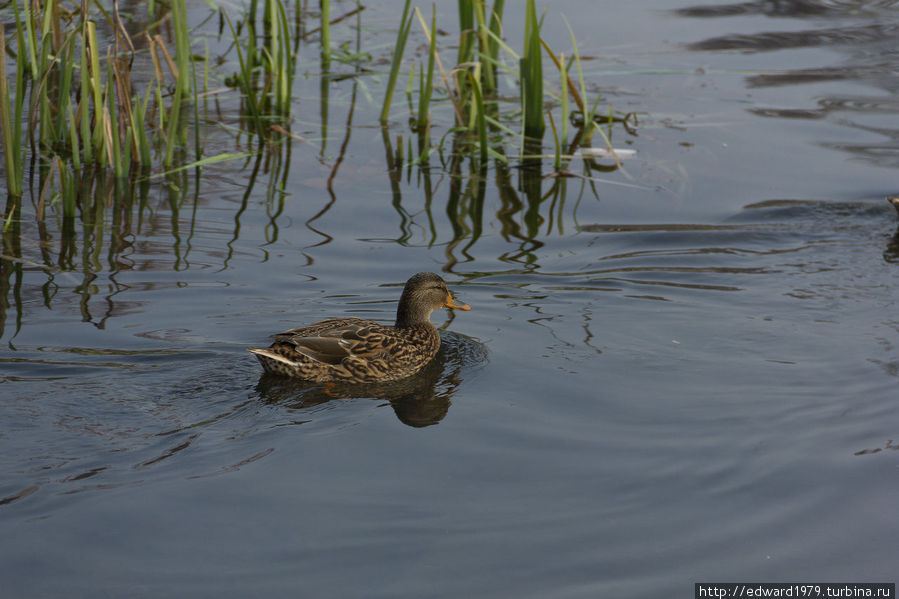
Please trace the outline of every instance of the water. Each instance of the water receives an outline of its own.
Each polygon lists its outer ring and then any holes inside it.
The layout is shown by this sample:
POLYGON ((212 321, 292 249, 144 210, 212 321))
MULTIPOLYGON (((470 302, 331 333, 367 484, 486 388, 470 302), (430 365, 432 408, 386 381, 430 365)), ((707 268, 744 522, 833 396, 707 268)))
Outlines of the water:
MULTIPOLYGON (((293 145, 284 198, 267 194, 264 172, 245 198, 250 172, 232 163, 209 168, 196 195, 177 196, 160 184, 150 187, 141 204, 117 210, 105 198, 78 217, 73 243, 56 228, 46 242, 27 203, 17 251, 4 246, 0 424, 0 595, 5 597, 100 596, 528 597, 689 596, 694 581, 895 581, 897 384, 899 219, 882 197, 896 193, 896 55, 892 36, 899 14, 892 3, 602 3, 554 2, 547 17, 548 39, 562 51, 570 42, 557 10, 571 20, 591 83, 620 109, 645 112, 636 137, 616 131, 614 141, 639 153, 619 172, 597 175, 598 200, 575 179, 542 179, 542 194, 558 183, 566 188, 542 201, 518 191, 517 171, 490 170, 477 223, 477 183, 456 195, 438 168, 431 173, 432 200, 418 172, 390 181, 371 103, 361 93, 351 129, 345 128, 351 81, 331 83, 330 136, 322 159, 318 143, 293 145), (329 389, 266 377, 246 349, 272 333, 328 316, 356 314, 389 322, 404 279, 421 269, 441 272, 472 312, 434 315, 445 345, 430 369, 398 386, 329 389)), ((367 43, 387 45, 396 7, 366 9, 367 43)), ((318 80, 297 81, 304 106, 317 106, 318 80)), ((294 131, 315 140, 316 122, 294 131)))

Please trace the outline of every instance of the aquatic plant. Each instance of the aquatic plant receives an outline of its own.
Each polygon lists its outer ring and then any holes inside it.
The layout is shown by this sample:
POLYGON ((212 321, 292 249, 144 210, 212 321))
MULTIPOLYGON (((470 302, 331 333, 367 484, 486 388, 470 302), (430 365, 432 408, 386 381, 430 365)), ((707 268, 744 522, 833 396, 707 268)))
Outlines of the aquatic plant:
MULTIPOLYGON (((156 68, 157 81, 151 81, 144 97, 133 95, 132 67, 135 55, 134 46, 122 22, 115 3, 111 14, 99 7, 99 22, 112 32, 112 45, 102 48, 97 35, 98 22, 90 13, 91 3, 84 2, 77 11, 62 10, 59 0, 43 3, 41 14, 37 3, 25 3, 21 11, 14 2, 15 44, 10 47, 2 38, 3 58, 0 68, 0 123, 5 147, 22 148, 21 152, 8 152, 5 164, 9 193, 21 196, 25 153, 21 130, 24 123, 33 161, 43 164, 55 163, 63 172, 89 166, 112 169, 117 176, 125 176, 133 165, 148 166, 151 162, 151 143, 148 137, 149 90, 163 86, 162 69, 156 68), (14 52, 16 57, 15 88, 10 88, 6 74, 6 52, 14 52)), ((174 146, 183 140, 183 124, 179 129, 177 116, 184 98, 190 93, 190 50, 184 0, 173 0, 171 8, 176 47, 174 62, 159 36, 151 41, 151 52, 156 60, 160 44, 175 77, 175 92, 167 106, 161 103, 161 94, 157 95, 157 111, 162 119, 169 115, 164 162, 170 163, 174 146)))
POLYGON ((524 43, 524 49, 523 54, 519 60, 519 69, 521 85, 521 103, 523 115, 523 133, 525 137, 537 140, 542 139, 545 129, 545 122, 543 118, 543 80, 539 22, 537 21, 534 0, 527 0, 525 16, 524 43))
MULTIPOLYGON (((65 183, 78 171, 87 167, 110 169, 116 177, 126 177, 135 168, 142 172, 156 167, 168 171, 184 164, 192 144, 194 167, 215 157, 204 156, 201 142, 200 90, 206 91, 209 77, 209 57, 195 56, 184 0, 173 0, 165 7, 165 16, 145 30, 146 51, 137 51, 114 2, 111 11, 85 0, 73 10, 59 1, 11 3, 15 26, 11 38, 0 32, 0 138, 5 148, 20 148, 20 152, 6 150, 3 165, 9 195, 23 194, 27 155, 41 177, 42 190, 56 184, 46 178, 52 169, 64 197, 74 187, 65 183), (169 25, 171 43, 154 31, 164 23, 169 25), (14 77, 7 56, 14 56, 14 77), (108 41, 100 41, 99 29, 108 41)), ((267 140, 271 125, 289 126, 296 50, 292 44, 296 37, 283 0, 265 0, 263 12, 264 35, 256 36, 257 2, 253 1, 243 22, 245 35, 233 37, 241 68, 233 80, 244 96, 244 106, 255 138, 267 140)))
POLYGON ((412 17, 409 13, 411 0, 406 0, 404 6, 397 33, 396 42, 392 53, 391 64, 385 89, 385 93, 380 116, 380 121, 382 125, 386 125, 397 79, 400 71, 403 56, 410 29, 412 24, 412 17))
MULTIPOLYGON (((596 131, 610 147, 608 136, 599 127, 600 123, 620 123, 623 117, 613 116, 612 120, 596 118, 596 109, 601 99, 598 94, 591 106, 586 105, 587 93, 576 40, 572 32, 573 57, 557 56, 541 36, 542 17, 538 15, 534 0, 524 3, 524 32, 520 55, 505 41, 503 34, 504 0, 494 0, 492 7, 484 0, 458 0, 459 34, 455 66, 447 73, 443 68, 435 35, 436 21, 428 25, 417 8, 413 8, 428 44, 426 64, 421 60, 411 65, 408 95, 413 129, 421 134, 441 119, 432 109, 436 102, 452 106, 454 123, 448 131, 460 137, 462 143, 451 145, 456 150, 468 153, 486 163, 487 156, 502 161, 507 160, 506 143, 517 143, 519 157, 543 157, 542 142, 548 121, 553 134, 554 166, 558 172, 570 160, 576 147, 589 144, 596 131), (560 90, 554 90, 545 80, 543 70, 544 52, 552 59, 560 75, 560 90), (498 91, 501 84, 516 89, 517 95, 503 97, 498 91), (576 65, 579 87, 569 72, 576 65), (418 64, 417 97, 412 93, 418 64), (569 139, 570 125, 575 131, 574 139, 569 139), (556 118, 553 111, 561 111, 561 118, 556 118)), ((387 126, 393 90, 399 73, 412 19, 408 14, 410 4, 407 0, 393 52, 380 119, 382 126, 387 126)), ((420 147, 416 159, 410 154, 410 159, 419 160, 428 150, 420 147)), ((442 152, 444 144, 442 138, 437 147, 442 152)))
POLYGON ((423 17, 416 7, 415 11, 429 40, 428 63, 427 69, 420 69, 419 102, 416 121, 416 126, 419 132, 426 135, 429 127, 430 101, 433 89, 434 72, 436 57, 436 6, 432 6, 432 16, 430 30, 425 26, 423 17))
MULTIPOLYGON (((296 51, 291 42, 299 33, 291 31, 287 11, 282 0, 266 0, 263 10, 263 29, 261 37, 257 30, 257 0, 251 0, 246 17, 236 27, 229 16, 220 8, 220 14, 230 29, 238 59, 238 69, 225 83, 242 91, 245 113, 260 145, 266 141, 272 126, 288 126, 291 109, 293 81, 296 65, 296 51), (241 35, 243 28, 248 33, 245 41, 241 35), (261 39, 263 44, 257 48, 257 41, 261 39)), ((322 27, 323 56, 327 55, 326 47, 327 27, 322 27)), ((323 20, 327 17, 326 9, 323 14, 323 20)))
MULTIPOLYGON (((15 89, 10 90, 6 66, 6 59, 4 50, 0 66, 0 136, 3 142, 5 159, 4 163, 8 193, 17 196, 22 195, 22 180, 23 176, 22 153, 14 150, 20 147, 21 135, 21 116, 25 95, 22 91, 24 53, 18 53, 16 63, 15 89), (11 96, 13 101, 11 107, 10 100, 11 96)), ((4 29, 0 26, 0 48, 5 50, 6 44, 4 29)))

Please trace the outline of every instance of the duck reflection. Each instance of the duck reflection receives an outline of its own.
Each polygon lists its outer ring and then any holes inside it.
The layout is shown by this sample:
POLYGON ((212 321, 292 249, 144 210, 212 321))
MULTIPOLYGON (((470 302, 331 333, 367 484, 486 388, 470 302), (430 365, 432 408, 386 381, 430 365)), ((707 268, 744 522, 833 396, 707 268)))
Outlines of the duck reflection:
MULTIPOLYGON (((829 221, 842 223, 837 228, 844 226, 849 226, 846 217, 858 217, 869 216, 881 219, 887 209, 880 202, 860 201, 844 201, 840 202, 811 200, 769 200, 745 206, 743 210, 750 210, 754 214, 761 209, 765 212, 768 219, 775 217, 784 218, 801 218, 816 215, 829 221)), ((899 263, 899 224, 897 228, 889 239, 883 251, 883 260, 889 263, 899 263)), ((886 200, 896 211, 899 216, 899 196, 887 196, 886 200)))
POLYGON ((441 347, 434 359, 415 375, 390 383, 356 384, 334 383, 329 384, 313 383, 276 375, 262 374, 256 388, 260 398, 269 403, 285 407, 292 411, 304 411, 327 402, 340 399, 366 398, 389 402, 399 420, 408 426, 420 428, 437 424, 446 417, 451 403, 451 399, 473 366, 485 363, 486 348, 475 340, 456 333, 441 333, 441 347))
POLYGON ((756 0, 747 2, 700 4, 677 9, 673 11, 676 15, 688 17, 703 17, 708 18, 758 14, 773 17, 789 17, 818 16, 832 13, 839 14, 850 9, 846 6, 841 12, 839 4, 817 0, 756 0))
MULTIPOLYGON (((886 262, 895 263, 899 263, 899 225, 888 242, 886 248, 883 253, 883 257, 886 262)), ((899 215, 899 196, 891 196, 886 199, 896 210, 899 215)))

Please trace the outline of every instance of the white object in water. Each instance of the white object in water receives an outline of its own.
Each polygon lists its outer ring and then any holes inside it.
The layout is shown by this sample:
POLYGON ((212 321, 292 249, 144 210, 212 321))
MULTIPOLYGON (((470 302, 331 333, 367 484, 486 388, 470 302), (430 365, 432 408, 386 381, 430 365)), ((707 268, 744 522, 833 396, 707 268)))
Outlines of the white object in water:
POLYGON ((633 158, 637 152, 635 149, 614 149, 607 147, 583 147, 577 149, 573 155, 578 156, 578 155, 589 158, 614 158, 616 155, 618 159, 624 159, 633 158))

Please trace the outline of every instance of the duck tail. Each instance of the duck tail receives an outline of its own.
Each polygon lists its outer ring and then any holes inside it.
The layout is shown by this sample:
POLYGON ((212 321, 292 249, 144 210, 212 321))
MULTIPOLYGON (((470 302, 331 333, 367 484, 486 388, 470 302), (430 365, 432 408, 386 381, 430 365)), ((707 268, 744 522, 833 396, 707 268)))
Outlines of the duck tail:
POLYGON ((898 214, 899 212, 899 196, 890 196, 886 198, 888 202, 892 204, 893 206, 897 211, 898 214))
POLYGON ((295 362, 278 353, 266 348, 248 348, 247 350, 255 355, 265 370, 270 373, 280 374, 289 373, 298 366, 295 362))

